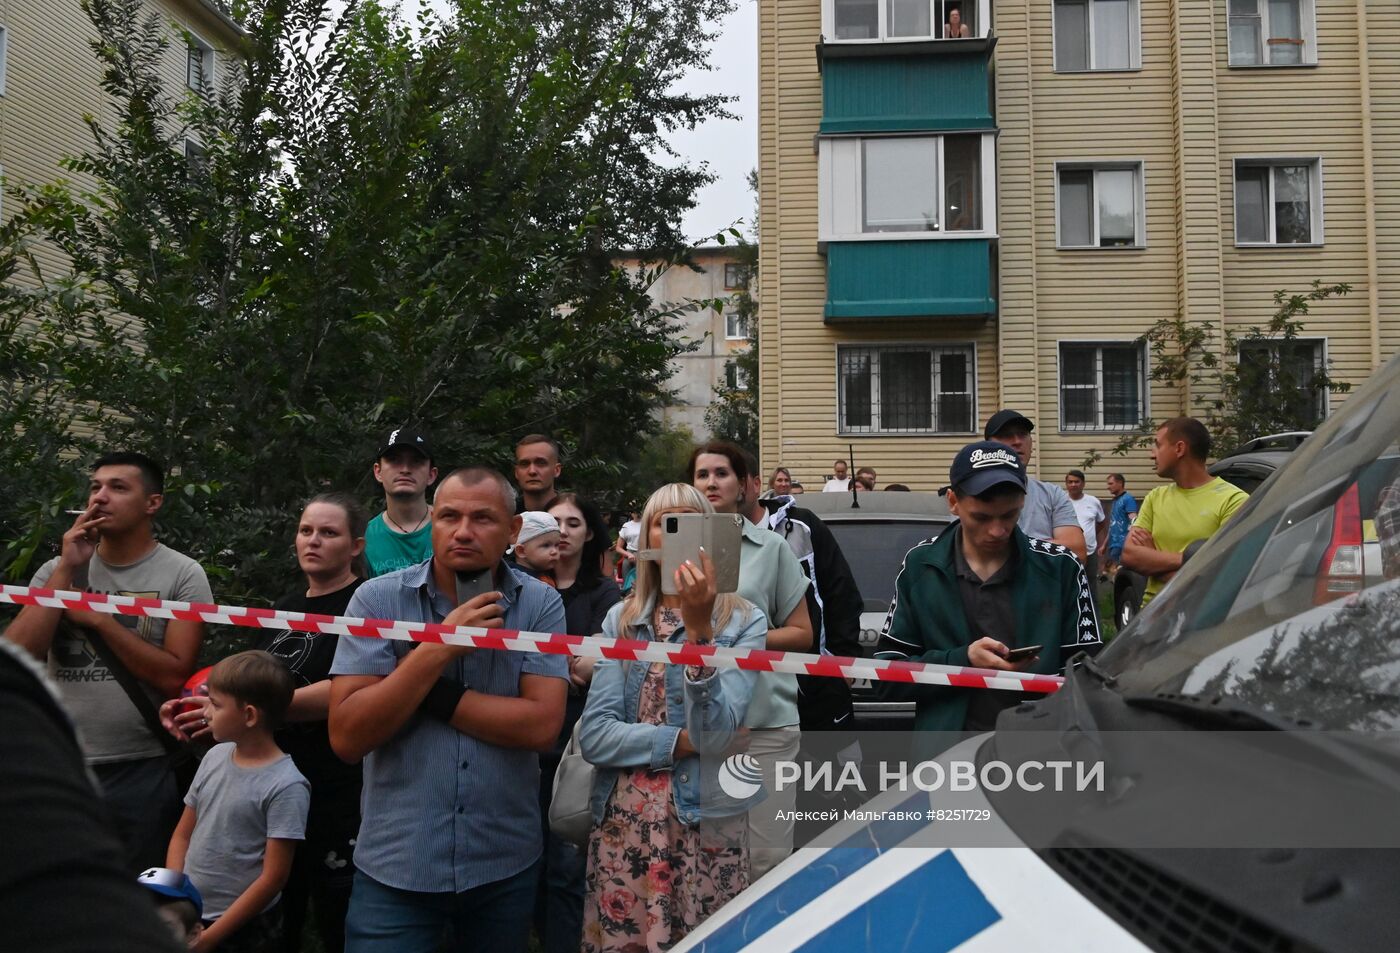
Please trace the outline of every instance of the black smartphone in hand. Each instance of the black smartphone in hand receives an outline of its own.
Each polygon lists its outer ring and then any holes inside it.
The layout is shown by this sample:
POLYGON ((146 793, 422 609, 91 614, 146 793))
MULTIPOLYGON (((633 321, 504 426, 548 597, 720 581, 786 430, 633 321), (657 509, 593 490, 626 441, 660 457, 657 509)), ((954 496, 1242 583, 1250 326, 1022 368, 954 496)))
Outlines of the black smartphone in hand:
POLYGON ((457 572, 456 577, 456 598, 459 606, 481 594, 494 591, 494 581, 489 568, 473 572, 457 572))
POLYGON ((1007 662, 1014 663, 1039 656, 1042 650, 1041 646, 1030 646, 1028 647, 1016 648, 1010 649, 1004 657, 1007 662))

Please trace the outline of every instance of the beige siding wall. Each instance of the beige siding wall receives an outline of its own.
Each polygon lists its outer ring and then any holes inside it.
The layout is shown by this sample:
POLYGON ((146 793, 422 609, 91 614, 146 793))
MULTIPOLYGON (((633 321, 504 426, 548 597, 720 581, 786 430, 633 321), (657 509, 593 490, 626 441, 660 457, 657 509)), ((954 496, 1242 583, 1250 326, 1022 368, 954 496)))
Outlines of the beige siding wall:
MULTIPOLYGON (((1306 322, 1307 334, 1325 337, 1336 376, 1358 382, 1368 375, 1372 366, 1363 175, 1358 45, 1355 0, 1317 0, 1318 65, 1315 69, 1257 70, 1227 69, 1224 45, 1218 51, 1220 123, 1220 193, 1224 196, 1222 226, 1226 282, 1225 311, 1229 324, 1236 329, 1265 323, 1275 310, 1272 299, 1275 290, 1303 291, 1317 278, 1326 283, 1347 282, 1355 288, 1348 297, 1319 306, 1306 322), (1234 244, 1233 159, 1261 155, 1317 156, 1321 159, 1324 225, 1320 248, 1240 248, 1234 244)), ((1221 0, 1216 13, 1223 24, 1226 4, 1221 0)))
MULTIPOLYGON (((66 178, 83 187, 92 183, 59 167, 63 157, 80 154, 92 144, 91 134, 83 119, 88 113, 107 123, 114 121, 114 111, 100 87, 100 69, 90 45, 97 35, 77 0, 0 0, 0 21, 7 33, 5 96, 0 97, 0 165, 9 184, 36 185, 66 178)), ((196 0, 148 0, 149 8, 168 23, 180 22, 217 48, 229 47, 233 34, 196 0)), ((186 47, 172 27, 171 42, 163 66, 173 92, 185 90, 186 47)), ((45 246, 36 249, 36 256, 45 271, 61 270, 67 264, 55 249, 45 246)))
MULTIPOLYGON (((1274 290, 1305 291, 1314 278, 1353 285, 1351 296, 1317 306, 1306 321, 1307 335, 1325 337, 1335 376, 1357 384, 1400 348, 1400 26, 1393 5, 1374 0, 1316 0, 1317 67, 1283 69, 1231 69, 1228 62, 1227 1, 1141 0, 1141 70, 1067 75, 1054 72, 1050 0, 1004 0, 995 4, 1000 260, 999 321, 978 329, 979 351, 979 417, 1008 404, 1038 420, 1036 471, 1054 481, 1092 452, 1110 451, 1118 434, 1059 433, 1058 348, 1061 341, 1127 341, 1175 314, 1240 330, 1269 320, 1274 290), (1324 229, 1320 247, 1241 248, 1234 241, 1234 159, 1252 156, 1317 156, 1322 160, 1324 229), (1142 161, 1145 179, 1145 248, 1083 251, 1056 247, 1056 162, 1142 161), (1369 91, 1372 187, 1366 191, 1362 103, 1369 91), (1366 73, 1363 69, 1358 2, 1365 2, 1366 73), (1367 241, 1369 214, 1376 254, 1367 241)), ((811 143, 820 115, 820 89, 811 51, 819 32, 820 0, 764 0, 761 22, 761 170, 764 285, 765 382, 786 392, 764 396, 764 451, 771 458, 782 419, 782 461, 800 470, 814 463, 824 472, 836 455, 834 341, 929 340, 929 323, 837 331, 820 325, 824 274, 812 240, 816 195, 811 143)), ((855 453, 877 464, 888 458, 890 478, 928 487, 960 438, 862 439, 855 453)), ((1093 489, 1110 470, 1123 470, 1136 489, 1156 483, 1146 452, 1107 458, 1089 473, 1093 489)), ((1160 420, 1189 406, 1179 388, 1156 386, 1149 397, 1149 413, 1160 420)))
POLYGON ((947 467, 968 436, 930 437, 844 436, 837 431, 837 345, 844 343, 975 343, 977 350, 977 414, 984 418, 997 399, 996 325, 983 321, 896 321, 834 326, 825 325, 826 260, 818 249, 817 162, 814 141, 821 119, 821 80, 814 51, 822 33, 819 1, 760 0, 760 339, 762 374, 762 462, 766 471, 783 464, 807 487, 818 486, 836 458, 847 458, 853 445, 857 465, 876 468, 881 486, 894 481, 928 491, 946 483, 947 467))
POLYGON ((1378 316, 1381 362, 1400 352, 1400 21, 1394 4, 1386 0, 1368 0, 1366 5, 1372 129, 1373 169, 1375 188, 1374 216, 1377 230, 1378 316))

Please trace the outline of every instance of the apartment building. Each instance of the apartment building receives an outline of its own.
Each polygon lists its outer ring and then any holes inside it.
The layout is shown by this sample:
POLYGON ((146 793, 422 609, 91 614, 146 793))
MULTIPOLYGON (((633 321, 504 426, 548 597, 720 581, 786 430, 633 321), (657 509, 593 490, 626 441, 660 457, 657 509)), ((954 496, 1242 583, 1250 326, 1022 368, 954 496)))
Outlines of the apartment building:
MULTIPOLYGON (((721 311, 708 308, 685 312, 679 337, 695 348, 672 361, 673 375, 668 383, 676 396, 675 402, 663 411, 663 418, 670 426, 685 426, 701 441, 710 435, 704 416, 714 400, 716 384, 723 379, 730 387, 741 388, 748 383, 736 377, 737 369, 730 362, 733 355, 749 347, 750 331, 747 320, 734 305, 734 297, 745 290, 750 277, 733 247, 714 244, 692 249, 693 268, 681 264, 665 270, 647 290, 656 307, 667 308, 693 301, 707 300, 724 302, 721 311)), ((635 272, 643 267, 639 259, 625 254, 618 257, 616 263, 635 272)))
MULTIPOLYGON (((1162 317, 1214 323, 1224 359, 1221 325, 1239 330, 1268 321, 1275 289, 1306 290, 1313 279, 1351 284, 1351 295, 1318 306, 1306 321, 1306 338, 1281 359, 1328 364, 1335 379, 1358 383, 1400 346, 1400 20, 1377 0, 760 0, 760 319, 763 459, 806 475, 825 472, 848 444, 886 480, 928 490, 943 484, 950 459, 1000 405, 1013 407, 1037 420, 1035 473, 1055 481, 1093 450, 1107 451, 1140 420, 1174 415, 1188 408, 1180 389, 1149 382, 1152 356, 1136 339, 1162 317)), ((1091 490, 1112 470, 1123 470, 1136 488, 1157 482, 1142 455, 1108 458, 1090 473, 1091 490)))
MULTIPOLYGON (((85 121, 87 115, 109 123, 115 119, 110 100, 100 86, 101 68, 91 46, 98 34, 77 0, 6 0, 0 4, 0 170, 9 186, 37 185, 65 178, 80 186, 91 184, 81 175, 61 168, 63 158, 80 154, 92 146, 92 134, 85 121)), ((168 28, 169 45, 164 62, 169 89, 177 94, 186 89, 207 93, 229 76, 229 54, 242 30, 215 0, 146 0, 146 5, 168 28)), ((37 259, 45 269, 61 269, 65 263, 56 249, 42 245, 34 250, 37 259)), ((190 142, 187 151, 196 151, 199 144, 190 142)))

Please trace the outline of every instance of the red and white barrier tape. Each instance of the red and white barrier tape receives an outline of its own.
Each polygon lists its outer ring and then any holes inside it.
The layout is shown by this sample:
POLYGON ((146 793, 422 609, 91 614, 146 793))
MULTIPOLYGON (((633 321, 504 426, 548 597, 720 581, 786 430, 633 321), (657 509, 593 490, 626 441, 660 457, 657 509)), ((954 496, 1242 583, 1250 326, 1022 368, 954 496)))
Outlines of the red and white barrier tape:
POLYGON ((1046 693, 1058 690, 1063 680, 1057 676, 942 665, 699 645, 576 636, 571 635, 321 615, 269 609, 197 604, 138 597, 0 585, 0 602, 240 626, 458 645, 482 648, 609 659, 732 667, 746 670, 924 684, 1046 693))

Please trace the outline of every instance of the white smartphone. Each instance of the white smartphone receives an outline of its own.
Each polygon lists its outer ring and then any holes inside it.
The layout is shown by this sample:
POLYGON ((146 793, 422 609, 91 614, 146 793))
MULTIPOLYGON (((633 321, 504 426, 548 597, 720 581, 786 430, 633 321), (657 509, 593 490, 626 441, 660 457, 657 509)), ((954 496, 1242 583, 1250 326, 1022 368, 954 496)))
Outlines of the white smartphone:
POLYGON ((743 515, 735 514, 699 513, 673 513, 662 517, 662 531, 661 589, 664 594, 674 594, 678 592, 674 579, 676 570, 687 561, 701 566, 700 549, 704 548, 714 565, 717 593, 732 593, 738 590, 743 515))

